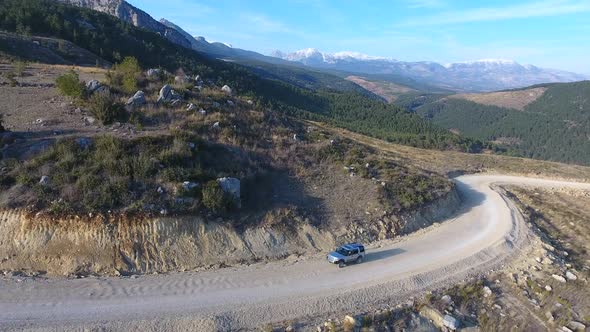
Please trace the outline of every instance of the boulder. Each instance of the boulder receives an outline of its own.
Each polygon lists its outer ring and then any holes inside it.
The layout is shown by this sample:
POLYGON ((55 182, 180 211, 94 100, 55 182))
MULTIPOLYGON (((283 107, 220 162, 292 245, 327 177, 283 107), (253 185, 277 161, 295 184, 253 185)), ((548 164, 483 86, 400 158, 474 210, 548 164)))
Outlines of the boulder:
POLYGON ((554 274, 551 276, 556 280, 560 282, 565 283, 566 281, 566 280, 563 276, 554 274))
POLYGON ((219 122, 215 122, 212 127, 212 128, 216 129, 220 128, 220 124, 219 122))
POLYGON ((174 91, 170 85, 166 84, 161 89, 159 93, 158 102, 158 103, 163 102, 168 102, 170 103, 182 99, 180 95, 179 95, 174 91))
POLYGON ((442 302, 444 302, 445 304, 449 304, 453 301, 452 300, 451 296, 447 295, 445 295, 441 297, 442 302))
POLYGON ((207 115, 207 111, 203 109, 201 109, 200 108, 199 113, 204 116, 207 115))
POLYGON ((567 271, 566 273, 566 277, 568 280, 572 280, 573 281, 577 280, 577 276, 572 272, 571 271, 567 271))
POLYGON ((240 189, 240 180, 235 178, 227 177, 216 179, 222 190, 226 193, 231 197, 238 208, 241 206, 240 198, 241 194, 240 189))
POLYGON ((86 83, 86 91, 90 94, 91 94, 98 90, 103 85, 97 80, 90 80, 90 81, 86 83))
POLYGON ((101 84, 98 80, 92 80, 86 83, 86 90, 88 94, 101 93, 109 93, 110 91, 108 87, 101 84))
POLYGON ((484 286, 483 290, 484 294, 484 297, 488 297, 492 295, 492 291, 488 286, 484 286))
POLYGON ((96 122, 96 118, 95 118, 91 116, 88 116, 84 117, 85 124, 86 123, 91 125, 94 124, 96 122))
POLYGON ((223 92, 229 95, 232 95, 232 90, 228 85, 224 85, 221 89, 223 92))
POLYGON ((161 74, 161 70, 159 69, 154 69, 152 68, 147 70, 146 74, 148 78, 159 78, 161 74))
POLYGON ((451 330, 457 330, 460 326, 460 321, 454 317, 450 315, 445 315, 443 318, 443 322, 442 320, 443 325, 451 330))
POLYGON ((44 186, 49 185, 50 180, 48 176, 44 175, 45 176, 42 176, 39 182, 39 184, 44 186))
POLYGON ((146 104, 146 101, 145 94, 142 90, 138 91, 130 98, 128 100, 126 104, 127 106, 134 107, 140 106, 146 104))
POLYGON ((436 327, 440 328, 444 327, 443 322, 443 317, 441 313, 437 310, 429 306, 425 306, 420 310, 419 314, 424 317, 432 321, 432 322, 436 327))
POLYGON ((196 75, 194 79, 195 83, 198 85, 202 85, 203 82, 200 76, 201 75, 196 75))
POLYGON ((586 331, 586 328, 585 324, 582 323, 577 321, 570 321, 567 326, 572 330, 575 331, 586 331))

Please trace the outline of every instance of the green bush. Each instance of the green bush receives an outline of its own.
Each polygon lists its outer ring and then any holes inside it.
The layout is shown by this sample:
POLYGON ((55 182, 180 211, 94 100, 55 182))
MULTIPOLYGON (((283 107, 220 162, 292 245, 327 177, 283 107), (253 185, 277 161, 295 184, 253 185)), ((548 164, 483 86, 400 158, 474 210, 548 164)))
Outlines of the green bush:
POLYGON ((84 85, 80 82, 78 74, 72 70, 60 76, 56 79, 56 83, 57 87, 61 94, 65 95, 70 97, 79 98, 83 97, 84 91, 84 85))
POLYGON ((139 81, 141 77, 142 72, 141 68, 137 59, 133 57, 126 57, 121 63, 117 64, 113 67, 113 71, 107 72, 107 77, 110 85, 119 89, 124 92, 129 94, 134 93, 138 90, 139 85, 139 81))
POLYGON ((208 209, 216 213, 220 212, 224 212, 229 208, 228 200, 224 192, 217 181, 213 180, 208 182, 203 186, 202 193, 202 201, 204 206, 208 209))
POLYGON ((116 102, 114 97, 108 92, 97 92, 92 95, 88 102, 89 110, 93 116, 100 120, 104 124, 108 124, 121 117, 124 113, 122 105, 116 102))
POLYGON ((21 77, 24 75, 27 65, 27 63, 23 61, 16 61, 13 66, 14 66, 14 71, 17 76, 21 77))

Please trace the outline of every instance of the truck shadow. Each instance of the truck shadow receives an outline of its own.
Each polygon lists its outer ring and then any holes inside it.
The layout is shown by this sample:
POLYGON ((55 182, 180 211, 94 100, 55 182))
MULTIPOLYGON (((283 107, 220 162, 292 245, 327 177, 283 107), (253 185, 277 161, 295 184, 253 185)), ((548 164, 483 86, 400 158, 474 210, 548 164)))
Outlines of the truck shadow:
POLYGON ((365 262, 370 262, 379 260, 389 258, 396 255, 402 254, 406 252, 406 250, 399 248, 391 248, 393 249, 389 249, 376 252, 368 252, 365 258, 365 262))

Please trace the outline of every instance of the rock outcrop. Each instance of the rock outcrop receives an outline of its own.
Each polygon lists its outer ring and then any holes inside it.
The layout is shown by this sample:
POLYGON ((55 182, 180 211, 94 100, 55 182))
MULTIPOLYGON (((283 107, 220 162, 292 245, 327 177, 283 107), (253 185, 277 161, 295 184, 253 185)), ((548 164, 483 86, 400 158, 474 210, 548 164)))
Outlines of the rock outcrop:
POLYGON ((191 48, 191 43, 180 33, 176 30, 165 25, 157 21, 143 11, 131 5, 123 0, 57 0, 57 1, 81 7, 88 8, 105 13, 109 14, 134 25, 134 26, 142 28, 158 33, 172 42, 187 48, 191 48))
POLYGON ((235 178, 226 177, 217 179, 217 183, 218 182, 222 190, 226 193, 231 197, 238 208, 241 206, 240 199, 241 193, 240 184, 240 180, 235 178))
POLYGON ((144 92, 140 90, 135 93, 131 98, 129 98, 126 104, 127 106, 132 108, 141 106, 142 105, 146 104, 146 100, 144 92))

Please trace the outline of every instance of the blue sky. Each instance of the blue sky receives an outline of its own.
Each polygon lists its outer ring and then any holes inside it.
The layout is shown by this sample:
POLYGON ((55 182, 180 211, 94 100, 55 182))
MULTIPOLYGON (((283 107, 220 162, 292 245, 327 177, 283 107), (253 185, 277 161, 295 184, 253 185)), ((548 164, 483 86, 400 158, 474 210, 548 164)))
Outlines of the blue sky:
POLYGON ((174 22, 193 35, 204 36, 207 40, 225 42, 237 47, 267 54, 274 50, 291 51, 312 47, 326 52, 351 51, 409 61, 427 60, 444 63, 489 58, 513 59, 523 64, 529 64, 590 74, 590 0, 490 1, 413 0, 374 0, 361 2, 356 0, 248 0, 127 0, 132 4, 144 10, 157 19, 164 18, 174 22))

